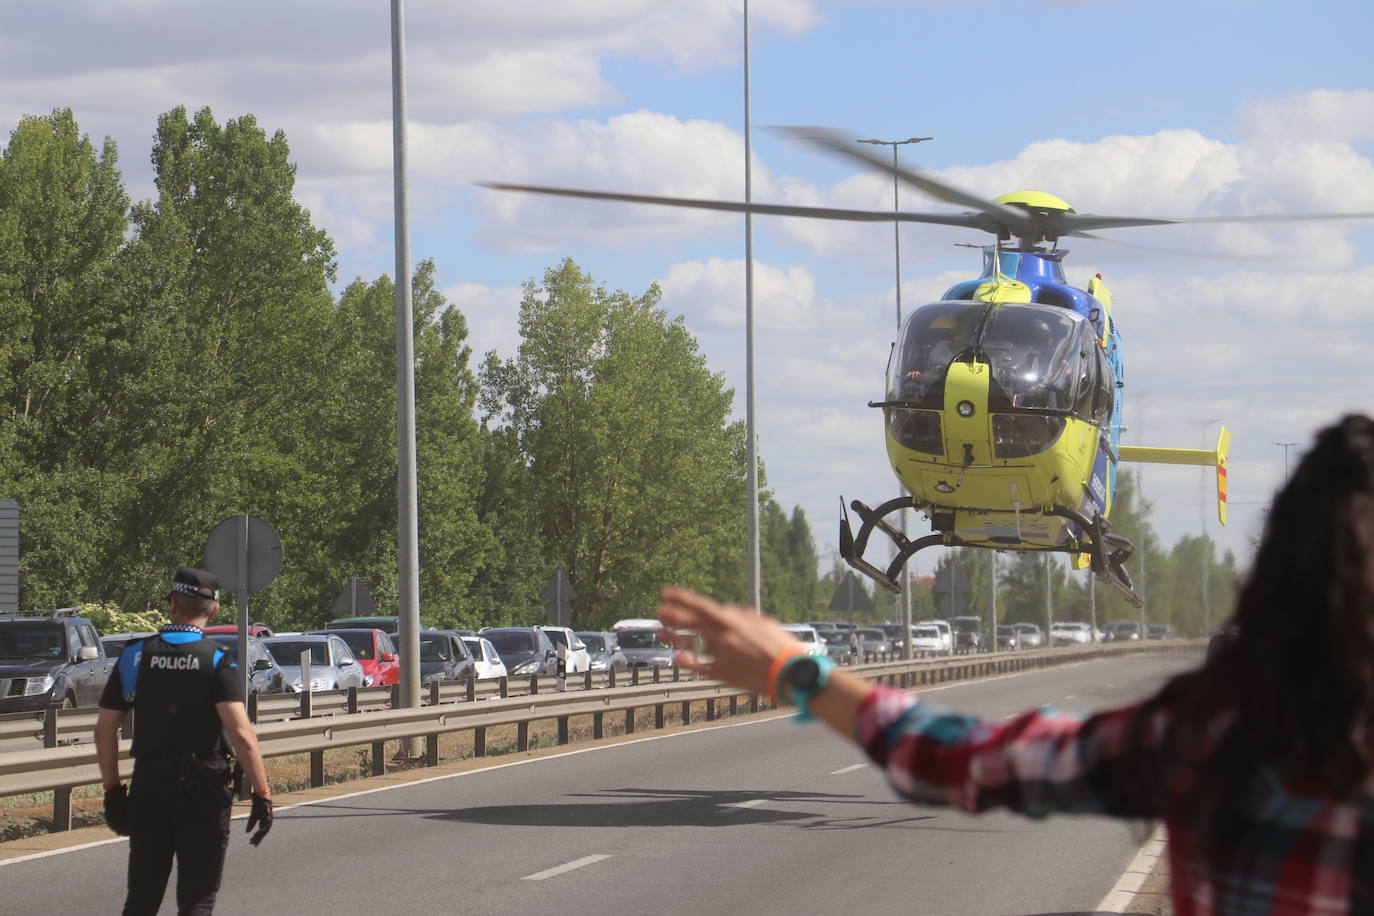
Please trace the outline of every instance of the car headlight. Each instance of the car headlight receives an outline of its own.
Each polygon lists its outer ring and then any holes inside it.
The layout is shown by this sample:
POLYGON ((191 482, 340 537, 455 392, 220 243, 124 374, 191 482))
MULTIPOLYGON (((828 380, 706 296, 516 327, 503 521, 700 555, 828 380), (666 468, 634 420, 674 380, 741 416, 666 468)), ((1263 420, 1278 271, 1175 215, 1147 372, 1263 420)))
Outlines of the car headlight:
POLYGON ((32 677, 28 678, 25 688, 24 695, 29 696, 39 695, 48 693, 53 687, 55 682, 55 678, 50 676, 45 677, 32 677))
POLYGON ((533 673, 538 665, 538 659, 531 659, 509 668, 509 674, 513 675, 533 673))
POLYGON ((608 663, 603 660, 593 660, 590 664, 590 670, 606 670, 608 667, 608 663))
POLYGON ((373 686, 374 682, 374 677, 371 675, 364 675, 363 680, 363 687, 369 687, 373 686))

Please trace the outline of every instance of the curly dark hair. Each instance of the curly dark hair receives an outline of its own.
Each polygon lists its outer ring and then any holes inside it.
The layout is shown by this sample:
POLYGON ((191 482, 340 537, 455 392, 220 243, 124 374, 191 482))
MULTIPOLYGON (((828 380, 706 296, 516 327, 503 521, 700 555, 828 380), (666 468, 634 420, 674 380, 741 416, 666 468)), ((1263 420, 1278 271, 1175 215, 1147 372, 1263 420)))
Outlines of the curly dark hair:
POLYGON ((1228 637, 1218 643, 1202 668, 1177 676, 1141 708, 1136 727, 1148 730, 1152 712, 1164 707, 1172 711, 1161 755, 1179 769, 1173 774, 1139 774, 1141 783, 1169 793, 1151 806, 1169 819, 1192 825, 1206 859, 1215 864, 1226 855, 1246 823, 1247 802, 1262 771, 1319 788, 1333 797, 1349 796, 1372 770, 1370 730, 1374 722, 1374 419, 1353 414, 1321 432, 1292 477, 1274 499, 1252 568, 1243 586, 1228 637))

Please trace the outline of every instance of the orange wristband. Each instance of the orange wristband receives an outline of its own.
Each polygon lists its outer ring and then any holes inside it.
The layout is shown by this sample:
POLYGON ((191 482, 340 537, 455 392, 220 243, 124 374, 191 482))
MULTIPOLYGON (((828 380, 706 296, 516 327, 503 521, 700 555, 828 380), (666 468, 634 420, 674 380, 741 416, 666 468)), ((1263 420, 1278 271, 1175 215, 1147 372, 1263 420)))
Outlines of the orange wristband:
POLYGON ((783 667, 788 660, 799 655, 807 654, 807 649, 799 643, 783 650, 774 658, 770 666, 767 682, 768 694, 771 701, 775 703, 779 701, 777 693, 777 680, 783 667))

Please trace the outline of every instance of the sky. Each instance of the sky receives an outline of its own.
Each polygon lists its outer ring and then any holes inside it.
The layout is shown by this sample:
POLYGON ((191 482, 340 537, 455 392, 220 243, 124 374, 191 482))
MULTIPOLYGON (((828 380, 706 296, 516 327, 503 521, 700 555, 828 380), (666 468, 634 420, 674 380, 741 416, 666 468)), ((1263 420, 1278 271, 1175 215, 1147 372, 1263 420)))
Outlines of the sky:
MULTIPOLYGON (((1374 12, 1367 0, 1317 0, 1301 7, 1269 0, 755 0, 749 5, 753 196, 757 201, 890 209, 892 180, 784 139, 769 126, 824 125, 879 139, 934 138, 902 149, 902 162, 986 197, 1027 187, 1052 192, 1082 212, 1165 217, 1374 211, 1374 73, 1366 47, 1374 12)), ((668 311, 684 317, 710 363, 744 401, 744 232, 742 216, 500 194, 474 185, 489 180, 742 200, 744 116, 742 0, 528 0, 504 4, 411 0, 406 3, 412 256, 435 260, 440 288, 468 316, 474 353, 515 353, 520 286, 569 256, 603 285, 637 294, 658 282, 668 311)), ((1315 431, 1351 410, 1369 411, 1374 374, 1368 352, 1374 341, 1374 226, 1369 221, 1186 226, 1112 230, 1111 239, 1174 252, 1070 239, 1066 271, 1080 285, 1099 272, 1113 291, 1126 354, 1125 444, 1211 448, 1222 423, 1231 431, 1230 526, 1217 525, 1212 485, 1198 468, 1146 468, 1143 485, 1165 544, 1205 530, 1245 562, 1268 500, 1315 431)), ((132 197, 153 196, 149 155, 157 115, 179 105, 210 108, 220 120, 252 113, 266 130, 285 130, 297 168, 297 195, 337 245, 340 282, 393 272, 389 4, 380 0, 6 0, 0 4, 0 126, 67 106, 91 137, 113 136, 132 197)), ((785 509, 804 508, 824 562, 834 554, 840 497, 875 503, 896 494, 876 409, 896 318, 892 225, 754 218, 759 446, 769 489, 785 509)), ((901 236, 902 302, 910 310, 978 272, 980 235, 969 230, 904 224, 901 236)), ((949 209, 905 189, 903 209, 949 209)), ((939 551, 926 551, 914 563, 928 572, 939 551)))

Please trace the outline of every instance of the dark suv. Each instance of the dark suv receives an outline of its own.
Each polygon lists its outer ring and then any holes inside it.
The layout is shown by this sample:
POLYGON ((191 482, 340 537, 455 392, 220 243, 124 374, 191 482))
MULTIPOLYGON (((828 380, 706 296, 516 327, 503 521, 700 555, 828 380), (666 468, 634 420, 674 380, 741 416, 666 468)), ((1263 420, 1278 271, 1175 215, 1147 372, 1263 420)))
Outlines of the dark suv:
POLYGON ((0 615, 0 712, 40 709, 51 705, 68 707, 97 705, 112 663, 107 659, 96 628, 90 620, 76 615, 77 608, 42 613, 0 615))
POLYGON ((983 630, 981 618, 974 616, 957 616, 950 620, 956 650, 973 651, 982 651, 984 644, 983 630))

